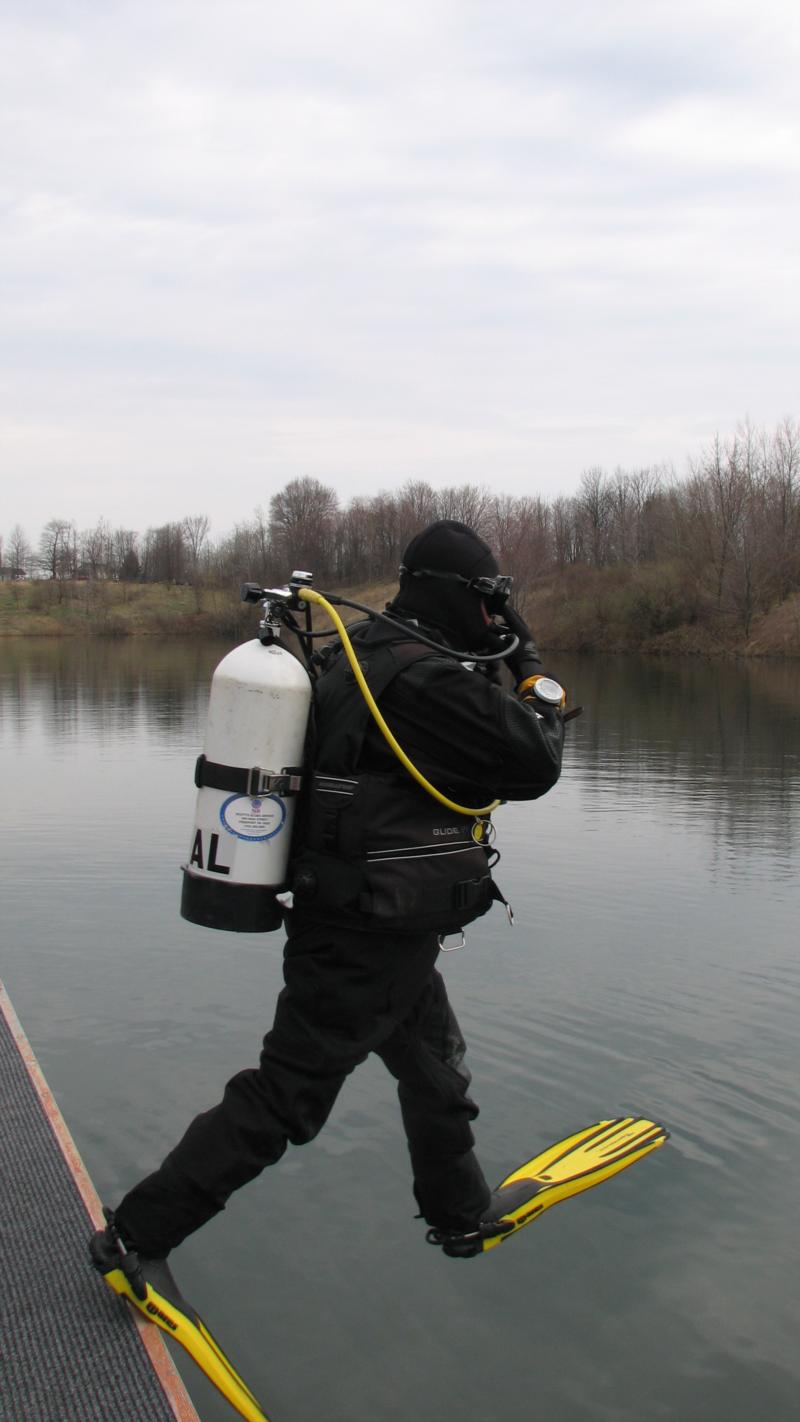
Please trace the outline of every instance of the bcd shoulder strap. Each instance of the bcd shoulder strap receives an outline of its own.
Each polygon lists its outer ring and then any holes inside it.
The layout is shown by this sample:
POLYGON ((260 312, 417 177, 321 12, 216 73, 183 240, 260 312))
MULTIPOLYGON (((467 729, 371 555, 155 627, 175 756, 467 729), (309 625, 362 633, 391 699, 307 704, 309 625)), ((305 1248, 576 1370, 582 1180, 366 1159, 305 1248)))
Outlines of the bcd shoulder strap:
MULTIPOLYGON (((356 681, 354 672, 342 651, 329 665, 314 687, 314 716, 317 740, 315 762, 319 770, 336 774, 353 772, 358 766, 366 734, 372 722, 372 713, 356 681)), ((436 650, 411 639, 399 627, 396 637, 386 636, 382 624, 371 624, 353 644, 361 668, 373 697, 378 700, 395 678, 408 666, 417 661, 437 656, 436 650)))

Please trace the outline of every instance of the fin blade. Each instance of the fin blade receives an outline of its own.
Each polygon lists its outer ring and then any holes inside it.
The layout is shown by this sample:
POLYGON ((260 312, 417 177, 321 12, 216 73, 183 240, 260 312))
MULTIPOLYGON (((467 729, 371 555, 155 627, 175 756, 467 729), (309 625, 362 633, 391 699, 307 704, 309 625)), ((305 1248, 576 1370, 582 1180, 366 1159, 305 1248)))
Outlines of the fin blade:
POLYGON ((535 1219, 549 1207, 604 1182, 660 1147, 669 1137, 667 1131, 657 1123, 641 1117, 624 1117, 596 1123, 555 1144, 507 1176, 498 1188, 530 1178, 532 1188, 529 1199, 502 1216, 503 1221, 512 1222, 513 1228, 505 1233, 491 1236, 483 1241, 483 1252, 495 1247, 535 1219))
POLYGON ((105 1281, 116 1293, 125 1298, 150 1322, 155 1324, 182 1346, 212 1383, 246 1422, 269 1422, 254 1396, 233 1367, 207 1327, 191 1305, 181 1298, 181 1304, 164 1296, 147 1279, 147 1296, 145 1300, 138 1299, 121 1269, 114 1269, 104 1275, 105 1281))
POLYGON ((221 1364, 228 1372, 238 1386, 244 1390, 261 1414, 260 1404, 224 1353, 202 1318, 196 1315, 196 1325, 204 1340, 213 1351, 221 1364))
POLYGON ((657 1123, 642 1117, 624 1117, 596 1123, 556 1143, 517 1169, 506 1177, 499 1188, 526 1178, 533 1179, 544 1187, 575 1179, 585 1173, 594 1173, 599 1166, 614 1163, 636 1149, 663 1144, 668 1133, 657 1123))

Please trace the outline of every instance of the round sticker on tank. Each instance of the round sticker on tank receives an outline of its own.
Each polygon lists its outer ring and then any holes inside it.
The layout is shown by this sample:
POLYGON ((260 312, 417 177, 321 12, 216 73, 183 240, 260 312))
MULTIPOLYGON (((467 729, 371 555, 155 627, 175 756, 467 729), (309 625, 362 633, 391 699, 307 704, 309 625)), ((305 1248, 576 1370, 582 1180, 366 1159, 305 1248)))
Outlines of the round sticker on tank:
POLYGON ((286 807, 283 801, 275 796, 252 797, 245 795, 233 795, 226 799, 220 809, 220 821, 228 832, 240 840, 262 842, 271 839, 281 831, 286 819, 286 807))

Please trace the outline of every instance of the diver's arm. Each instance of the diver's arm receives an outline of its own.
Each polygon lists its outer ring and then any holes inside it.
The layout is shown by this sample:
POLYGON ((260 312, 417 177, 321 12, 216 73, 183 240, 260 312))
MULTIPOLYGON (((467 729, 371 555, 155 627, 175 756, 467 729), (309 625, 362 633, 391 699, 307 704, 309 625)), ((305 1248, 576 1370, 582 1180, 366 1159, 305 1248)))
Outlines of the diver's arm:
POLYGON ((549 708, 543 713, 534 704, 445 658, 436 657, 412 664, 397 677, 381 699, 381 709, 401 745, 433 783, 479 788, 486 792, 483 799, 532 799, 548 791, 559 777, 563 744, 563 723, 560 713, 549 708))

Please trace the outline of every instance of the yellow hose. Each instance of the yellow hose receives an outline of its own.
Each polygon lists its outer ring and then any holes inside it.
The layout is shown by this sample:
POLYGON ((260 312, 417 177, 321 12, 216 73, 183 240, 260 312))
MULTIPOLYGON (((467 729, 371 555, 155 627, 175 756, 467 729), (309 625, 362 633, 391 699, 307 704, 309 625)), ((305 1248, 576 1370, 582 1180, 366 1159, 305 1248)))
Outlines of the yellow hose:
POLYGON ((496 800, 485 806, 478 808, 465 807, 451 800, 430 783, 412 762, 399 744, 388 726, 379 709, 365 678, 343 621, 336 610, 323 595, 307 587, 301 587, 296 591, 300 600, 321 605, 332 620, 341 638, 345 652, 359 687, 373 717, 389 745, 404 767, 425 790, 448 809, 469 817, 481 817, 489 814, 501 804, 502 800, 496 800))

